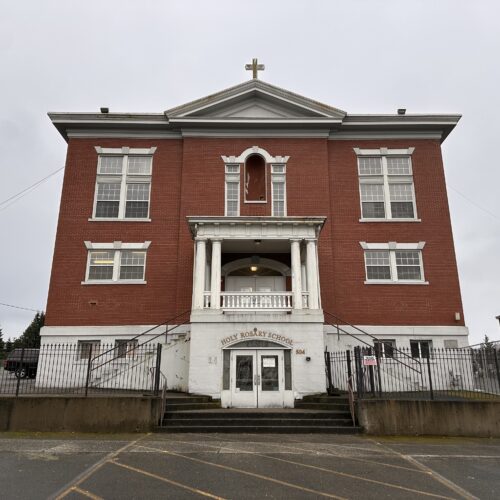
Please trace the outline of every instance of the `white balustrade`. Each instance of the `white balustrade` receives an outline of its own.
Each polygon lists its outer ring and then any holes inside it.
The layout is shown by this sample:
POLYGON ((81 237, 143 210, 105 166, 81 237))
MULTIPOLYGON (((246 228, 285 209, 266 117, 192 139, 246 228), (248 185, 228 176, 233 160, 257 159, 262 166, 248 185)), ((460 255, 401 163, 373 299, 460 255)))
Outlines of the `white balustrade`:
POLYGON ((250 293, 246 292, 221 292, 222 305, 222 309, 229 310, 292 310, 292 292, 254 292, 250 293))
POLYGON ((309 306, 309 293, 307 292, 302 292, 302 308, 307 309, 309 306))

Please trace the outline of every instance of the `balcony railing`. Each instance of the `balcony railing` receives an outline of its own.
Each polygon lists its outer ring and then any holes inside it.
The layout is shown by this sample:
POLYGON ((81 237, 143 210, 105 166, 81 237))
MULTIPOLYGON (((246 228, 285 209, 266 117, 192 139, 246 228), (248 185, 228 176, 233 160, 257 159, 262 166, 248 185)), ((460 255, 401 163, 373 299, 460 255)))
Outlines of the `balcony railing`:
MULTIPOLYGON (((221 292, 221 302, 220 307, 224 310, 256 310, 279 311, 288 311, 294 309, 293 305, 292 292, 221 292)), ((207 309, 211 307, 211 296, 210 292, 204 292, 204 308, 207 309)), ((308 292, 302 292, 302 308, 308 308, 308 292)))

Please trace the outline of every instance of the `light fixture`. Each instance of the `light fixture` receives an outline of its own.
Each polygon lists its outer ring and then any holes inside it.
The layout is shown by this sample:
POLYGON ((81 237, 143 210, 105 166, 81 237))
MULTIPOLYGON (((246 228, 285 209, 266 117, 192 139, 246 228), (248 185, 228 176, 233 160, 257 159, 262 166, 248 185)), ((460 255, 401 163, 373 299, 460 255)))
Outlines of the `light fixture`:
POLYGON ((255 265, 252 265, 250 268, 250 269, 252 272, 256 272, 258 269, 259 268, 255 265))
POLYGON ((261 244, 261 240, 260 239, 256 239, 255 241, 254 239, 254 243, 255 245, 259 245, 261 244))

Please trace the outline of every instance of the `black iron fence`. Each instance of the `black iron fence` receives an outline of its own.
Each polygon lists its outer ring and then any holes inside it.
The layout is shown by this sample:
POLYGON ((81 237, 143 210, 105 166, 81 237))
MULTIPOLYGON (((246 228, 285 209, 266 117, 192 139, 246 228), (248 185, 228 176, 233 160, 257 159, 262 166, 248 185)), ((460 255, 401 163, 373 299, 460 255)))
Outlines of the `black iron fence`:
POLYGON ((325 353, 327 382, 329 391, 348 391, 348 379, 352 379, 352 388, 357 398, 438 399, 444 400, 457 399, 500 399, 500 349, 488 346, 476 348, 449 349, 431 348, 417 351, 416 349, 383 350, 366 347, 356 347, 351 350, 325 353))
POLYGON ((0 350, 0 395, 59 394, 73 394, 88 395, 125 393, 159 394, 160 383, 161 343, 138 344, 136 340, 125 340, 110 344, 104 344, 97 341, 84 341, 68 344, 47 344, 38 349, 28 348, 16 348, 9 352, 0 350))

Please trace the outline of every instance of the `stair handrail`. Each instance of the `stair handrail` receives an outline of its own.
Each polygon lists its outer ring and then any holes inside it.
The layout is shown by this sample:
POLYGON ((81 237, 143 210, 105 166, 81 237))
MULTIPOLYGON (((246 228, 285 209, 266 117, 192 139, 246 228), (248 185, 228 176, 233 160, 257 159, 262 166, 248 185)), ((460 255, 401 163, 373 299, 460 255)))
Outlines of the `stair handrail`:
MULTIPOLYGON (((168 325, 177 320, 190 312, 192 310, 188 310, 175 316, 138 334, 134 337, 126 340, 129 342, 137 340, 141 337, 162 326, 167 326, 166 330, 160 333, 140 344, 139 345, 139 340, 136 346, 132 346, 123 353, 122 356, 134 351, 134 350, 147 344, 155 340, 159 337, 165 335, 165 339, 170 335, 173 330, 190 322, 189 317, 185 320, 173 326, 169 330, 168 325)), ((95 360, 111 352, 116 350, 116 347, 112 347, 106 351, 92 358, 91 362, 92 366, 90 370, 91 372, 113 361, 119 357, 116 356, 94 367, 95 360)))
MULTIPOLYGON (((352 324, 332 313, 324 310, 323 313, 335 319, 338 323, 332 323, 329 321, 325 320, 325 323, 352 337, 371 348, 375 347, 339 326, 338 322, 339 322, 354 329, 364 335, 368 336, 373 340, 379 342, 383 342, 383 340, 352 324)), ((394 346, 392 350, 402 355, 418 365, 419 369, 415 368, 409 364, 403 362, 397 357, 392 357, 393 360, 422 375, 422 363, 416 358, 411 357, 406 353, 394 346)))
POLYGON ((349 403, 349 407, 354 428, 356 425, 355 409, 354 404, 354 394, 352 380, 354 375, 350 375, 347 380, 348 396, 349 403))

